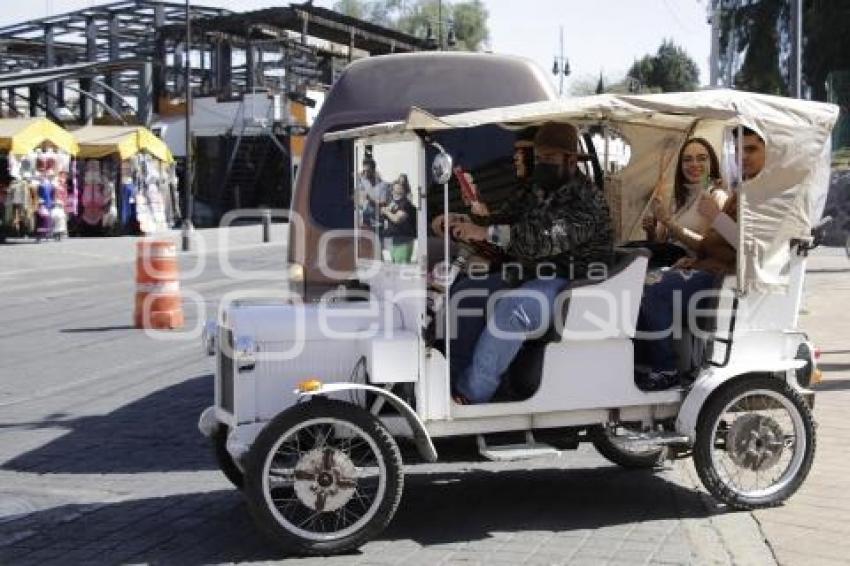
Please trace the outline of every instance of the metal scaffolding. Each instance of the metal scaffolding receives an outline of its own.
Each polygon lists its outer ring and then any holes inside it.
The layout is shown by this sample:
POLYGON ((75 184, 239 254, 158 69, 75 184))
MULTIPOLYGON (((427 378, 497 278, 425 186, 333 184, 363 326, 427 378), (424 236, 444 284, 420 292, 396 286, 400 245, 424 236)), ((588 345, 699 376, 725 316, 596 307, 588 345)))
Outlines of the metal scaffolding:
POLYGON ((188 55, 191 65, 192 94, 230 99, 259 88, 302 97, 306 89, 329 85, 346 62, 361 56, 426 49, 425 40, 304 3, 244 13, 197 5, 191 7, 192 33, 191 52, 187 55, 185 47, 186 10, 183 3, 142 0, 126 0, 0 27, 0 89, 0 113, 17 115, 43 113, 53 118, 59 108, 72 112, 77 121, 90 122, 96 113, 121 116, 147 125, 164 103, 186 97, 184 67, 188 55), (106 107, 98 113, 95 105, 106 107), (66 97, 66 90, 75 94, 66 97))

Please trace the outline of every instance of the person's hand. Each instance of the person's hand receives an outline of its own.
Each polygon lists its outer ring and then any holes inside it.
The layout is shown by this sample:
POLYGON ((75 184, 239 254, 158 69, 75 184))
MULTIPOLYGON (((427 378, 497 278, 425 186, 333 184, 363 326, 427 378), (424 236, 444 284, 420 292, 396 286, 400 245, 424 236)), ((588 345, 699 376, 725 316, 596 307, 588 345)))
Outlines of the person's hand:
POLYGON ((433 218, 431 224, 431 229, 437 236, 441 237, 443 236, 444 222, 445 217, 442 213, 433 218))
POLYGON ((489 209, 485 203, 479 200, 471 203, 470 209, 472 214, 483 217, 486 217, 490 215, 489 209))
POLYGON ((681 257, 673 266, 673 268, 681 269, 686 270, 692 269, 695 263, 695 258, 689 257, 681 257))
MULTIPOLYGON (((442 238, 444 229, 446 216, 441 214, 433 218, 431 224, 432 231, 438 236, 442 238)), ((449 226, 456 222, 472 222, 469 216, 465 214, 453 213, 449 213, 448 220, 449 226)))
POLYGON ((453 222, 451 225, 451 232, 455 239, 466 242, 481 241, 488 241, 488 227, 484 226, 480 226, 468 221, 463 222, 453 222))
POLYGON ((709 220, 709 222, 713 222, 715 218, 719 215, 721 211, 720 207, 714 198, 709 195, 702 195, 699 201, 697 208, 699 213, 709 220))
POLYGON ((656 196, 657 197, 653 197, 651 204, 654 216, 657 221, 666 224, 670 219, 670 213, 668 208, 662 201, 660 197, 656 196))

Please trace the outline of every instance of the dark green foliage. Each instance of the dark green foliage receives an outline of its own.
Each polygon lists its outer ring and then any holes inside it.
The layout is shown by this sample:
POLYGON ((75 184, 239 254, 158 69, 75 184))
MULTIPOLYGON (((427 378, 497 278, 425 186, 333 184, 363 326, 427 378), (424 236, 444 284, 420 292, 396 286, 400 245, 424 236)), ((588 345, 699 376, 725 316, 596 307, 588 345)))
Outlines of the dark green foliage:
POLYGON ((692 91, 697 89, 699 85, 699 70, 697 65, 683 49, 669 40, 665 40, 659 48, 655 55, 647 55, 634 63, 627 74, 640 82, 644 90, 659 90, 666 92, 692 91))
MULTIPOLYGON (((736 43, 732 48, 738 55, 745 54, 743 63, 735 78, 735 86, 742 89, 773 94, 787 94, 788 61, 791 51, 791 0, 761 0, 756 2, 742 2, 741 6, 724 10, 721 19, 721 52, 723 57, 727 58, 731 30, 735 31, 736 43)), ((847 24, 850 20, 850 3, 846 0, 804 0, 803 17, 803 81, 811 87, 812 99, 827 100, 826 83, 830 71, 850 70, 850 36, 847 32, 847 24)))
POLYGON ((482 48, 489 39, 489 31, 487 25, 488 12, 481 0, 443 1, 441 14, 437 0, 419 0, 404 2, 400 0, 338 0, 334 5, 334 10, 344 14, 392 28, 423 38, 427 36, 429 24, 435 37, 440 33, 439 19, 443 20, 443 38, 447 37, 447 21, 453 22, 457 42, 456 49, 476 51, 482 48))

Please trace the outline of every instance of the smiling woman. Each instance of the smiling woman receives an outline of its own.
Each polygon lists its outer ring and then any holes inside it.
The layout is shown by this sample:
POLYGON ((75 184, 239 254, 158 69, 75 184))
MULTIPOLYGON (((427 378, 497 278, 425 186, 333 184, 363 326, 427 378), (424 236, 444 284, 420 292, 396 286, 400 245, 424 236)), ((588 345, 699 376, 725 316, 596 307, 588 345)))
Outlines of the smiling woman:
POLYGON ((644 218, 643 225, 648 241, 661 242, 671 240, 681 248, 691 249, 700 241, 702 236, 709 228, 709 221, 697 210, 702 195, 710 195, 721 209, 728 197, 723 185, 719 160, 711 144, 705 138, 695 137, 689 139, 681 148, 678 157, 672 199, 666 197, 667 186, 665 176, 661 174, 658 181, 652 215, 644 218))

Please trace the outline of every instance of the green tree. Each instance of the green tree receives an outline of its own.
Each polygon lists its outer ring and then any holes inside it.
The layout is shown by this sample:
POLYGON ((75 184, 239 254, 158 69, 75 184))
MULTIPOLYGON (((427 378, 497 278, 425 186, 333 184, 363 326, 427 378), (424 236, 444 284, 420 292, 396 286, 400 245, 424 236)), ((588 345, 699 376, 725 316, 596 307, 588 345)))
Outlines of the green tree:
MULTIPOLYGON (((723 9, 721 21, 721 53, 727 53, 730 39, 735 36, 734 53, 737 57, 744 53, 743 63, 735 76, 735 84, 740 88, 775 94, 786 94, 790 68, 789 61, 792 40, 790 0, 747 2, 739 1, 723 9)), ((804 0, 803 13, 803 80, 811 89, 812 99, 826 100, 826 79, 831 72, 850 69, 850 35, 846 30, 846 24, 850 19, 850 3, 845 0, 804 0)))
POLYGON ((368 3, 361 0, 337 0, 333 7, 335 11, 348 16, 362 20, 365 19, 368 11, 368 3))
POLYGON ((448 34, 448 22, 452 21, 458 49, 476 51, 484 47, 489 40, 489 32, 487 24, 488 14, 486 8, 481 0, 443 1, 441 8, 437 0, 417 0, 413 1, 393 0, 338 0, 334 5, 334 10, 344 14, 399 30, 423 38, 427 36, 429 26, 436 39, 440 29, 439 19, 443 20, 442 28, 444 41, 448 34))
POLYGON ((670 40, 664 40, 655 55, 646 55, 639 60, 635 61, 627 74, 639 81, 644 90, 659 90, 663 92, 692 91, 699 87, 699 71, 698 67, 685 50, 675 44, 670 40))
MULTIPOLYGON (((781 41, 788 36, 788 7, 787 0, 780 1, 760 2, 737 6, 723 12, 721 23, 721 52, 727 53, 731 35, 730 30, 734 28, 736 57, 744 53, 744 60, 734 77, 734 84, 738 89, 777 95, 787 94, 787 86, 781 67, 783 63, 780 57, 781 51, 791 46, 786 42, 784 48, 781 41)), ((787 54, 784 62, 787 67, 787 54)))
POLYGON ((806 83, 811 86, 813 99, 827 101, 826 81, 829 74, 833 71, 850 69, 850 36, 847 32, 847 23, 850 19, 850 4, 845 0, 807 0, 804 6, 804 16, 803 20, 804 32, 803 71, 806 83))

